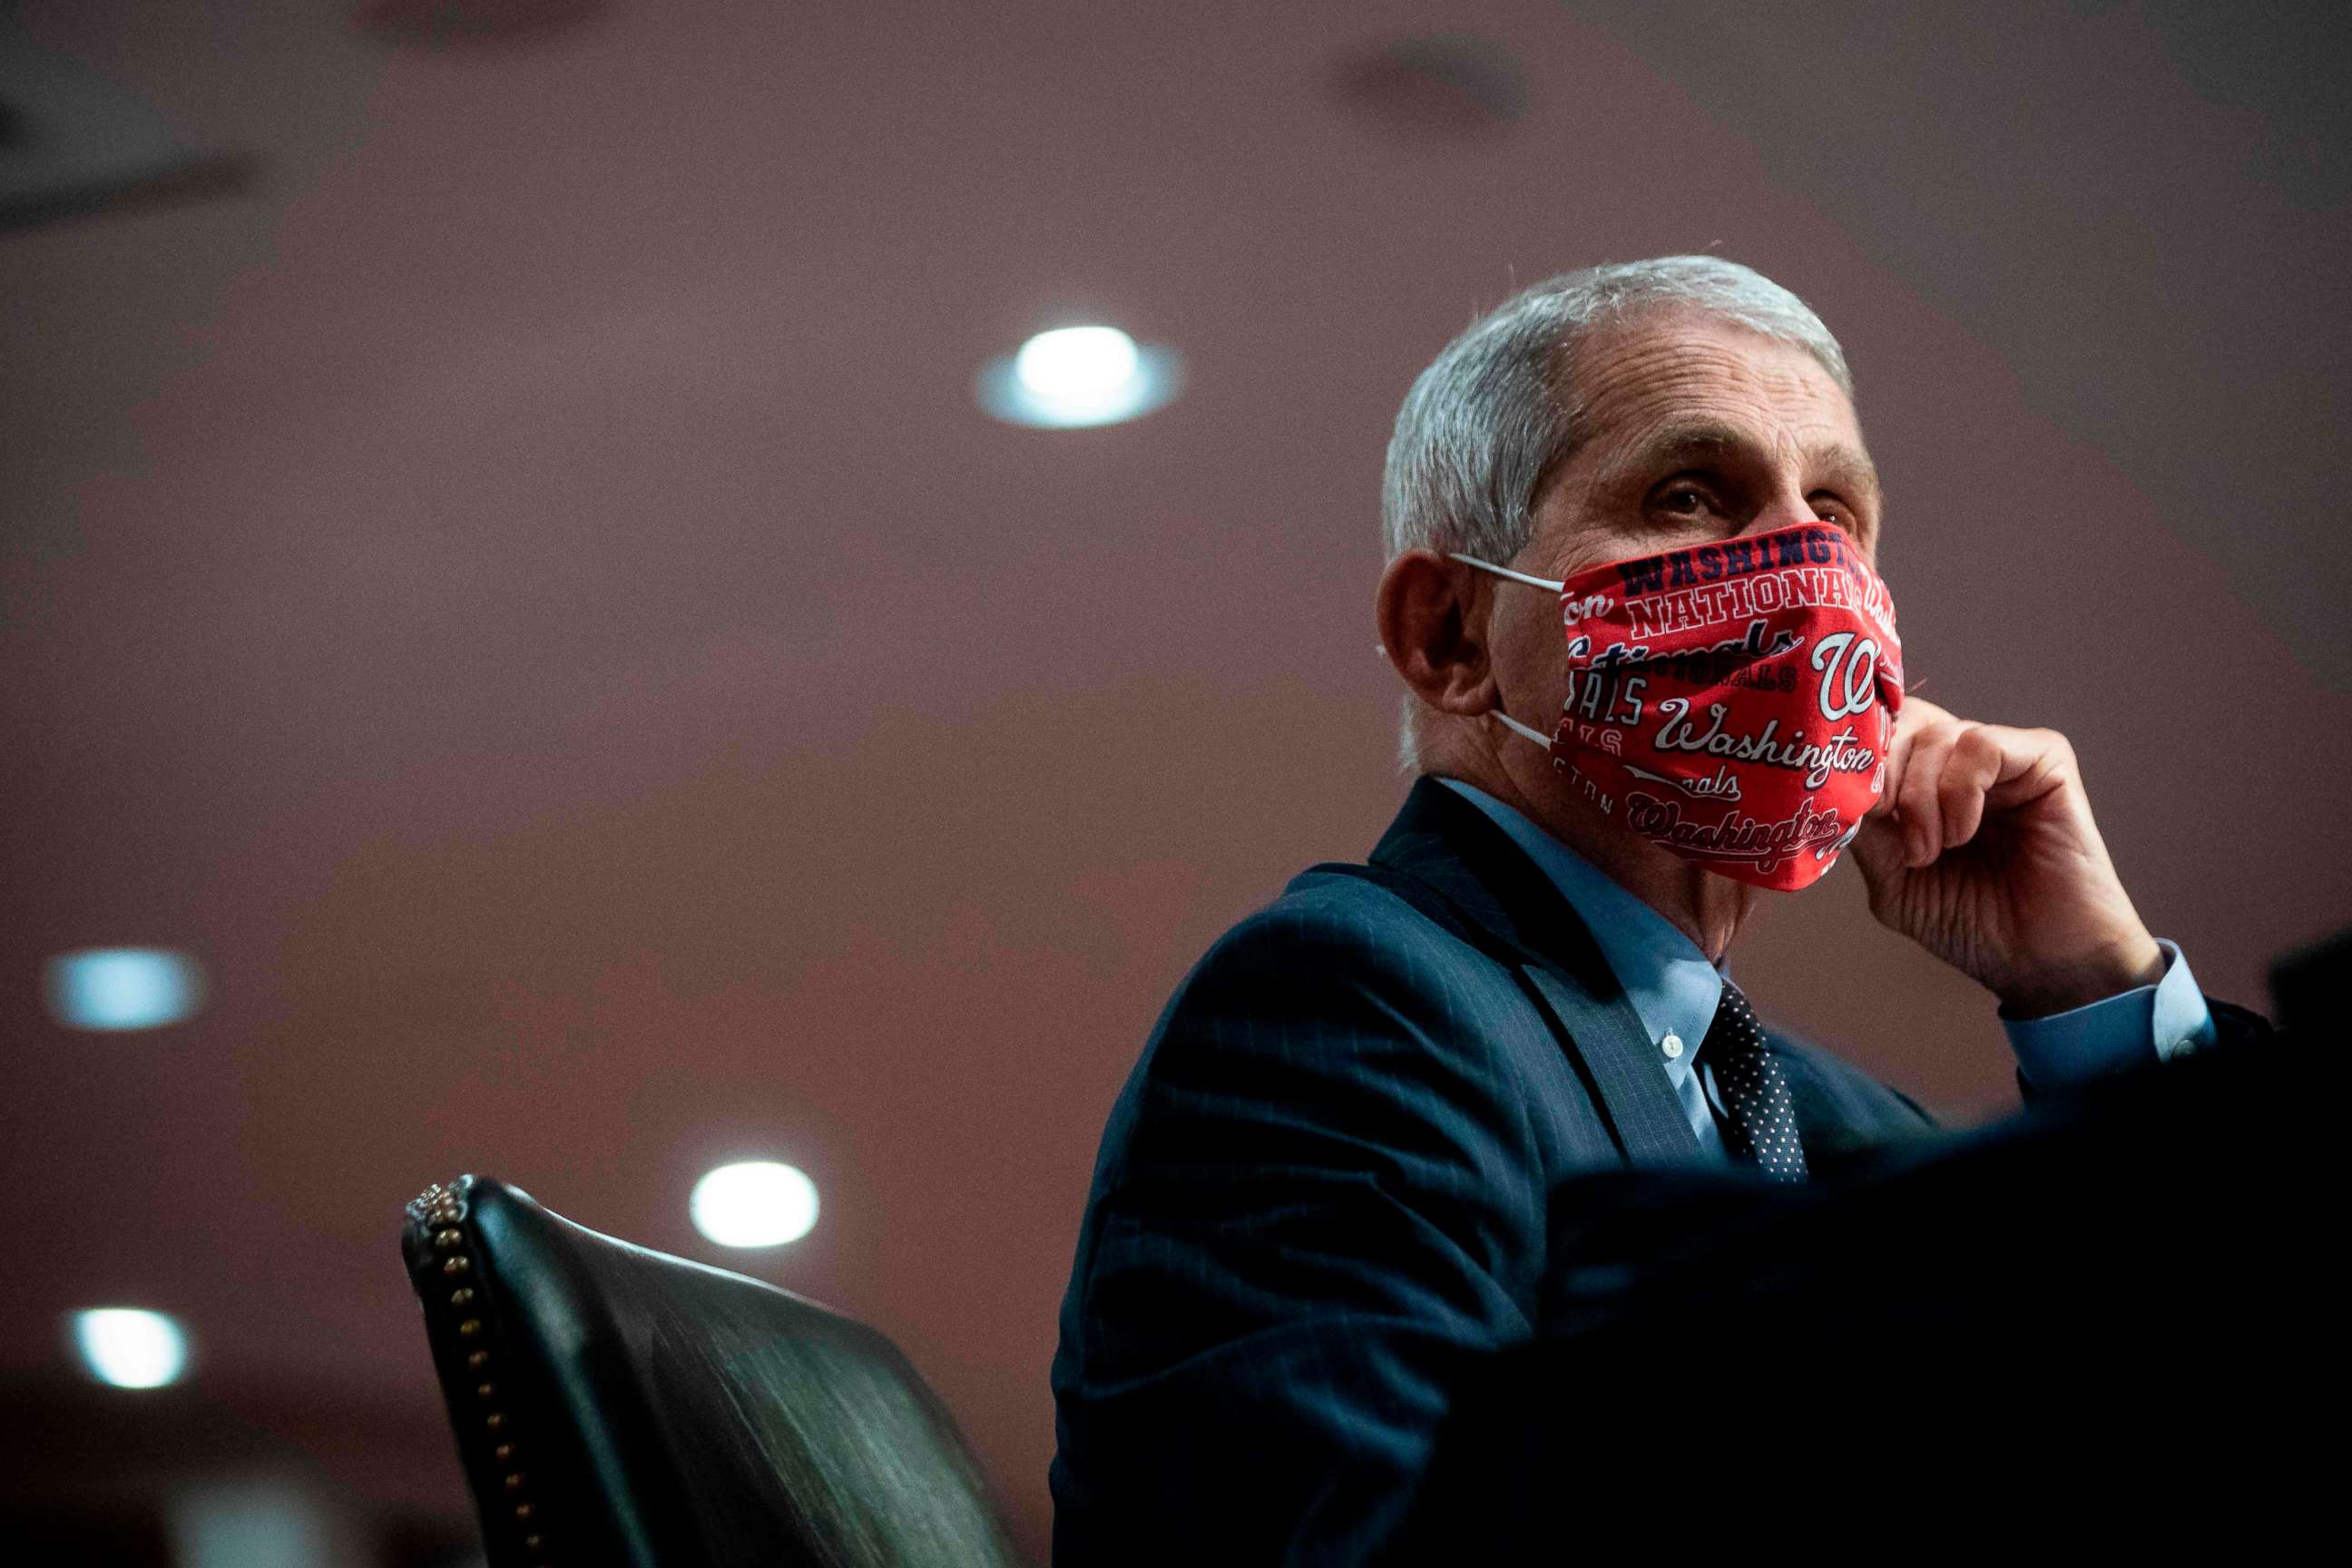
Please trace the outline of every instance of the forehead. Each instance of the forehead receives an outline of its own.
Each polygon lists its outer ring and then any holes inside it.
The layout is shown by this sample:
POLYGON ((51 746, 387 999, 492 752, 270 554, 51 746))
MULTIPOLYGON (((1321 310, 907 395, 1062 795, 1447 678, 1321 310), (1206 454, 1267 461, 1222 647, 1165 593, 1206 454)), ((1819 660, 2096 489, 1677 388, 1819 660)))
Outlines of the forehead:
POLYGON ((1774 450, 1801 451, 1841 447, 1860 452, 1864 444, 1853 405, 1825 367, 1803 349, 1704 314, 1680 311, 1648 315, 1605 329, 1584 342, 1567 389, 1580 436, 1570 461, 1580 467, 1605 466, 1673 428, 1696 426, 1720 426, 1774 450))

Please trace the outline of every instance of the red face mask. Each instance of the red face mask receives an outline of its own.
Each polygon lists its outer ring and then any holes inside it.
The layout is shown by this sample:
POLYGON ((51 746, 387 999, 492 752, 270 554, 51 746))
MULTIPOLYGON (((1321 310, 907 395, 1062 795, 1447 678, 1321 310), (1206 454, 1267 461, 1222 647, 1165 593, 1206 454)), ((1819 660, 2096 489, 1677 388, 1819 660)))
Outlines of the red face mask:
POLYGON ((1498 713, 1507 725, 1542 745, 1591 805, 1652 843, 1729 878, 1776 890, 1799 890, 1824 876, 1881 794, 1902 694, 1901 655, 1891 599, 1883 583, 1840 528, 1805 524, 1601 566, 1558 584, 1462 555, 1454 559, 1560 595, 1570 663, 1569 697, 1552 736, 1498 713))

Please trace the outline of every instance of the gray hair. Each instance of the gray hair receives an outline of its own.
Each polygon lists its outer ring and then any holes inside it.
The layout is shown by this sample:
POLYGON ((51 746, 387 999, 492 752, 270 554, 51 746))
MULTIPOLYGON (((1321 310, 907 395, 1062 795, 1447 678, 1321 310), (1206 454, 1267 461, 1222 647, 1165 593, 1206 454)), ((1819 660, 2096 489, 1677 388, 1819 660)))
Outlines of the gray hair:
MULTIPOLYGON (((1461 552, 1499 563, 1510 562, 1527 546, 1538 487, 1585 437, 1567 397, 1580 342, 1597 328, 1651 309, 1692 308, 1810 352, 1852 400, 1853 379, 1839 344, 1812 310, 1793 293, 1746 266, 1711 256, 1685 255, 1599 266, 1554 277, 1519 292, 1469 326, 1421 374, 1405 397, 1387 452, 1382 490, 1383 529, 1388 559, 1414 549, 1461 552)), ((1405 772, 1419 771, 1421 700, 1407 693, 1401 732, 1401 763, 1405 772)))

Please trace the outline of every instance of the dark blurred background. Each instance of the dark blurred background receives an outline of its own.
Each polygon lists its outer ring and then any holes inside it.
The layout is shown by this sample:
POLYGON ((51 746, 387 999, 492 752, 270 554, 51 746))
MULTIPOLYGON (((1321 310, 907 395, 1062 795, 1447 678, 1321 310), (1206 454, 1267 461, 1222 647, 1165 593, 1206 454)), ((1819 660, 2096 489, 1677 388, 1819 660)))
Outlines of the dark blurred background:
MULTIPOLYGON (((2352 12, 2340 4, 1748 5, 1678 0, 683 6, 642 0, 53 0, 0 12, 1 1026, 1 1534, 55 1562, 382 1565, 469 1561, 473 1531, 396 1241, 402 1201, 463 1170, 499 1173, 583 1224, 772 1280, 881 1326, 941 1390, 1042 1552, 1055 1319, 1102 1119, 1169 989, 1216 933, 1317 858, 1360 858, 1396 805, 1395 680, 1373 649, 1380 461, 1406 384, 1453 333, 1518 285, 1588 262, 1712 248, 1799 291, 1843 340, 1892 501, 1883 561, 1927 694, 1963 714, 2068 731, 2128 887, 2212 993, 2261 1005, 2267 963, 2351 915, 2352 637, 2347 637, 2352 12), (1034 331, 1103 321, 1182 356, 1182 395, 1133 422, 1038 430, 982 412, 973 377, 1034 331), (736 1159, 790 1163, 822 1194, 816 1228, 786 1247, 734 1250, 696 1233, 687 1195, 704 1171, 736 1159), (119 946, 179 953, 194 1013, 153 1030, 69 1027, 64 955, 119 946), (191 1352, 170 1387, 107 1387, 75 1353, 69 1313, 110 1305, 170 1313, 191 1352)), ((1852 872, 1757 921, 1738 971, 1762 1008, 1961 1121, 2015 1103, 1991 1000, 1870 921, 1852 872)))

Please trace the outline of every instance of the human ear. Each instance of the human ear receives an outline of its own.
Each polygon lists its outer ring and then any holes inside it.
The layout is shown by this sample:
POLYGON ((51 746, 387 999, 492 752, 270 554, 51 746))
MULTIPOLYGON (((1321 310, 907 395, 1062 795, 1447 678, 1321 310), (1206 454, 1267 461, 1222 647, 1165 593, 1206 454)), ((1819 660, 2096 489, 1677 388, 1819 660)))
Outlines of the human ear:
POLYGON ((1381 647, 1394 668, 1423 703, 1446 714, 1473 715, 1493 709, 1497 698, 1486 632, 1486 591, 1470 569, 1425 549, 1398 554, 1384 570, 1376 595, 1376 614, 1381 647))

